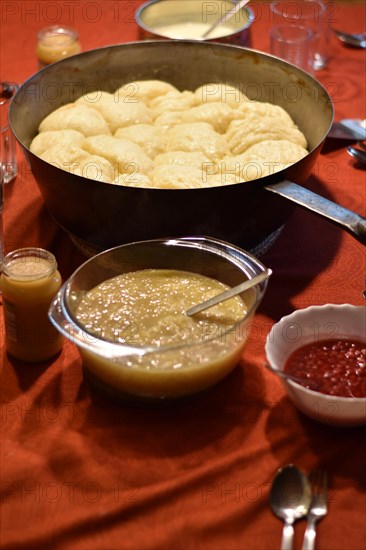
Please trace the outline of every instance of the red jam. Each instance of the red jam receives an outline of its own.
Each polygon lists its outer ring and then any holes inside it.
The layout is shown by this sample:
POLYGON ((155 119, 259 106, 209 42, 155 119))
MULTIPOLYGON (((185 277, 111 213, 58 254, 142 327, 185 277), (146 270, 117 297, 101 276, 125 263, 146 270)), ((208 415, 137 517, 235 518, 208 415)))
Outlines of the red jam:
POLYGON ((285 364, 284 371, 304 381, 302 385, 312 390, 334 396, 362 398, 366 396, 366 343, 349 339, 339 340, 333 339, 331 340, 322 340, 302 346, 290 355, 285 364))

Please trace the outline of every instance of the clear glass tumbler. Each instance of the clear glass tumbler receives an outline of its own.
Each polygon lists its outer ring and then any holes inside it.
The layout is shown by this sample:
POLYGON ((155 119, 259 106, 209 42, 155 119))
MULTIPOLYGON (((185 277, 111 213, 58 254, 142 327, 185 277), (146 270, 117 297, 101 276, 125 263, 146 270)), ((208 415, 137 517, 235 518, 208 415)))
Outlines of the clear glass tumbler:
POLYGON ((311 40, 311 31, 303 26, 291 25, 279 25, 271 28, 270 33, 270 50, 272 54, 285 60, 309 72, 312 72, 312 68, 309 57, 311 40))
POLYGON ((1 85, 0 108, 0 128, 1 132, 0 151, 0 162, 3 172, 3 180, 5 184, 8 183, 16 177, 17 173, 16 141, 16 139, 9 125, 8 112, 10 103, 14 95, 18 89, 18 85, 10 82, 2 82, 1 85))
POLYGON ((321 0, 298 0, 296 1, 275 1, 270 3, 270 19, 274 26, 291 24, 306 27, 311 31, 312 35, 310 51, 310 65, 315 71, 324 68, 327 64, 329 53, 329 25, 327 15, 327 5, 321 0))

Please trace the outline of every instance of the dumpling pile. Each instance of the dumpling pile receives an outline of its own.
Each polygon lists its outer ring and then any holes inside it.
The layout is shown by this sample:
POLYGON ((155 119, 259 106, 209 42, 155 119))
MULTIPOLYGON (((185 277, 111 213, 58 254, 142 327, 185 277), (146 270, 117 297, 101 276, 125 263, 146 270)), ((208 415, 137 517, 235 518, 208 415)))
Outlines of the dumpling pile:
POLYGON ((139 187, 175 189, 201 188, 233 184, 266 176, 282 170, 306 156, 308 152, 306 139, 286 111, 279 106, 250 100, 238 89, 227 84, 208 83, 192 91, 180 91, 169 83, 157 80, 127 82, 113 93, 99 90, 81 97, 74 102, 56 109, 41 122, 38 135, 32 141, 30 151, 45 161, 79 176, 112 184, 139 187))

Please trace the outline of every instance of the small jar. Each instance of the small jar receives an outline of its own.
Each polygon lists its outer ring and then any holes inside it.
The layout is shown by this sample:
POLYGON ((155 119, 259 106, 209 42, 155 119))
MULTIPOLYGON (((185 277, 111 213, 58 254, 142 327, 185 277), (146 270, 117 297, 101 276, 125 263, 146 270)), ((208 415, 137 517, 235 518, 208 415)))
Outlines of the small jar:
POLYGON ((48 319, 48 312, 51 302, 61 286, 62 282, 54 255, 47 251, 39 248, 23 248, 9 253, 4 257, 1 281, 5 326, 6 344, 8 352, 17 359, 28 362, 37 362, 47 360, 56 354, 62 348, 63 338, 48 319))
POLYGON ((38 34, 38 40, 36 52, 40 66, 43 67, 67 57, 74 55, 82 51, 78 39, 78 33, 73 29, 62 26, 52 26, 41 30, 38 34))

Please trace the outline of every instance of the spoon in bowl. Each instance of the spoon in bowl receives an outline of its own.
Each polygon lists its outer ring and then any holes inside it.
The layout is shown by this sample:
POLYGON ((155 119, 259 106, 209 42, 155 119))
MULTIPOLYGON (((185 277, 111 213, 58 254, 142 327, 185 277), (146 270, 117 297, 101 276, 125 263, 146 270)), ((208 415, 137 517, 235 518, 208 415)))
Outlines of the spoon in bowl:
POLYGON ((215 21, 204 34, 202 34, 201 38, 205 38, 215 30, 219 25, 223 24, 236 14, 237 12, 247 4, 248 4, 250 0, 239 0, 232 9, 228 12, 223 12, 223 13, 220 18, 215 21))
POLYGON ((311 505, 312 498, 310 485, 307 476, 299 469, 293 465, 289 464, 278 470, 274 478, 271 486, 269 498, 271 507, 276 516, 282 519, 284 523, 281 546, 281 550, 292 550, 293 542, 294 529, 293 525, 295 521, 307 515, 311 505))
POLYGON ((272 273, 272 269, 266 269, 258 275, 248 280, 217 295, 201 303, 194 306, 186 311, 186 315, 191 316, 196 314, 233 297, 259 284, 268 278, 269 278, 272 273))
POLYGON ((313 390, 317 390, 319 388, 319 384, 316 383, 307 379, 301 378, 283 371, 275 368, 273 367, 269 364, 265 362, 263 364, 267 369, 281 378, 286 380, 290 380, 298 384, 313 390))

